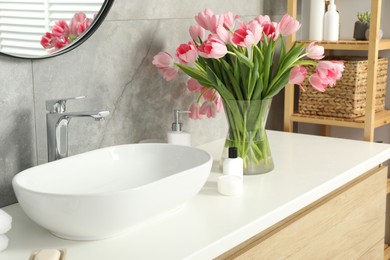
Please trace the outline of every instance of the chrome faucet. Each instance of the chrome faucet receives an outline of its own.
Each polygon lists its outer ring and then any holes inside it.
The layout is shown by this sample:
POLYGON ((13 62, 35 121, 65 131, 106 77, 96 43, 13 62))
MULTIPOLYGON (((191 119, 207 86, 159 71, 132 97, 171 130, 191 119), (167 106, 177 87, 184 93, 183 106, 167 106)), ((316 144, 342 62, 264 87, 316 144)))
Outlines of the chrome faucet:
POLYGON ((75 112, 66 112, 66 102, 69 100, 76 100, 81 99, 86 97, 84 96, 80 96, 78 97, 66 98, 50 100, 46 100, 46 106, 47 112, 46 116, 47 128, 48 161, 52 161, 64 158, 68 156, 68 127, 70 120, 74 117, 91 117, 98 121, 103 120, 109 115, 109 111, 97 111, 75 112))

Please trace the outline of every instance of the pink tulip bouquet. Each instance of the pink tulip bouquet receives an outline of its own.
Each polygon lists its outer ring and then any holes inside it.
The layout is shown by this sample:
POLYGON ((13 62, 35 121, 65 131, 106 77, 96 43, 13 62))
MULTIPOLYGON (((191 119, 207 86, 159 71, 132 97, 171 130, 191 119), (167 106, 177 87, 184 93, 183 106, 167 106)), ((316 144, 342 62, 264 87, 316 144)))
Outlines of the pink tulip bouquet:
POLYGON ((196 100, 190 107, 190 118, 197 119, 205 117, 213 117, 224 107, 229 124, 229 132, 226 147, 234 146, 238 147, 239 154, 244 160, 244 167, 249 168, 249 161, 259 164, 269 164, 270 156, 268 142, 256 141, 256 139, 264 139, 265 134, 264 127, 272 97, 279 93, 288 83, 298 85, 302 88, 303 81, 307 78, 314 89, 323 92, 329 86, 333 87, 341 76, 344 68, 343 63, 338 61, 320 61, 324 56, 324 48, 313 42, 305 48, 303 44, 294 44, 290 49, 286 49, 284 37, 296 33, 301 26, 299 22, 289 15, 284 15, 280 22, 274 22, 266 15, 261 15, 246 23, 242 22, 239 17, 229 12, 221 15, 215 14, 208 8, 194 16, 197 23, 188 28, 192 40, 177 47, 175 55, 171 55, 167 52, 161 52, 155 55, 152 63, 163 73, 163 77, 168 81, 174 79, 180 71, 188 75, 187 87, 189 91, 198 93, 196 100), (306 66, 315 66, 315 71, 312 75, 308 75, 306 66))
POLYGON ((92 18, 88 18, 85 13, 81 12, 77 12, 79 13, 75 13, 69 24, 64 20, 56 21, 53 27, 51 32, 47 32, 42 37, 40 42, 42 46, 50 52, 58 50, 68 45, 78 38, 78 36, 84 33, 86 29, 90 26, 93 20, 92 18))

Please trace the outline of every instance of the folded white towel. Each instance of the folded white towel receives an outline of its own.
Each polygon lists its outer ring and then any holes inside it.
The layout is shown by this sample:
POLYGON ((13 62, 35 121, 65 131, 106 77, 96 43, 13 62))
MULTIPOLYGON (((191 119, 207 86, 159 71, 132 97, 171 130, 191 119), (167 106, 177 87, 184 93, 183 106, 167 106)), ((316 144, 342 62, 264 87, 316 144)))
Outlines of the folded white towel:
POLYGON ((4 211, 0 209, 0 234, 4 234, 10 230, 11 228, 12 218, 9 214, 4 211))
POLYGON ((0 235, 0 252, 4 251, 8 246, 8 237, 5 235, 0 235))

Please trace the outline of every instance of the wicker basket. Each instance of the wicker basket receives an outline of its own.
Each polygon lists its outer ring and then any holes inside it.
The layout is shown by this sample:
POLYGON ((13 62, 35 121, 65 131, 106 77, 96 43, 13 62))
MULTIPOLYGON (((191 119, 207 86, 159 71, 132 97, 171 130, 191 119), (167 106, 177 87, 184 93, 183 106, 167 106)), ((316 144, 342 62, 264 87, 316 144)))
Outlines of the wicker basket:
MULTIPOLYGON (((299 113, 309 115, 327 116, 345 118, 353 118, 365 115, 366 92, 367 82, 368 60, 364 57, 329 57, 328 60, 340 60, 344 61, 345 67, 342 78, 337 83, 335 87, 328 87, 325 92, 321 93, 313 89, 307 79, 302 85, 307 91, 300 91, 299 106, 299 113)), ((375 110, 378 111, 384 110, 385 100, 388 60, 385 58, 379 58, 378 63, 375 110)), ((309 69, 308 71, 311 75, 314 71, 309 69)))

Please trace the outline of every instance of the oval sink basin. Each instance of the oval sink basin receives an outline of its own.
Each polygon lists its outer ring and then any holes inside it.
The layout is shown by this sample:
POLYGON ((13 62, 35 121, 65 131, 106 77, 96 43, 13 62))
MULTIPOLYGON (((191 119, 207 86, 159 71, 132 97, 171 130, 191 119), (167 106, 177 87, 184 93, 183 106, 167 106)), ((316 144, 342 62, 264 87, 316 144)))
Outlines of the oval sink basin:
POLYGON ((129 144, 103 148, 34 167, 21 172, 14 177, 12 182, 16 196, 24 212, 34 221, 58 237, 74 240, 97 240, 114 236, 144 221, 166 213, 182 205, 197 194, 205 183, 210 173, 212 162, 211 154, 197 148, 165 144, 129 144))

